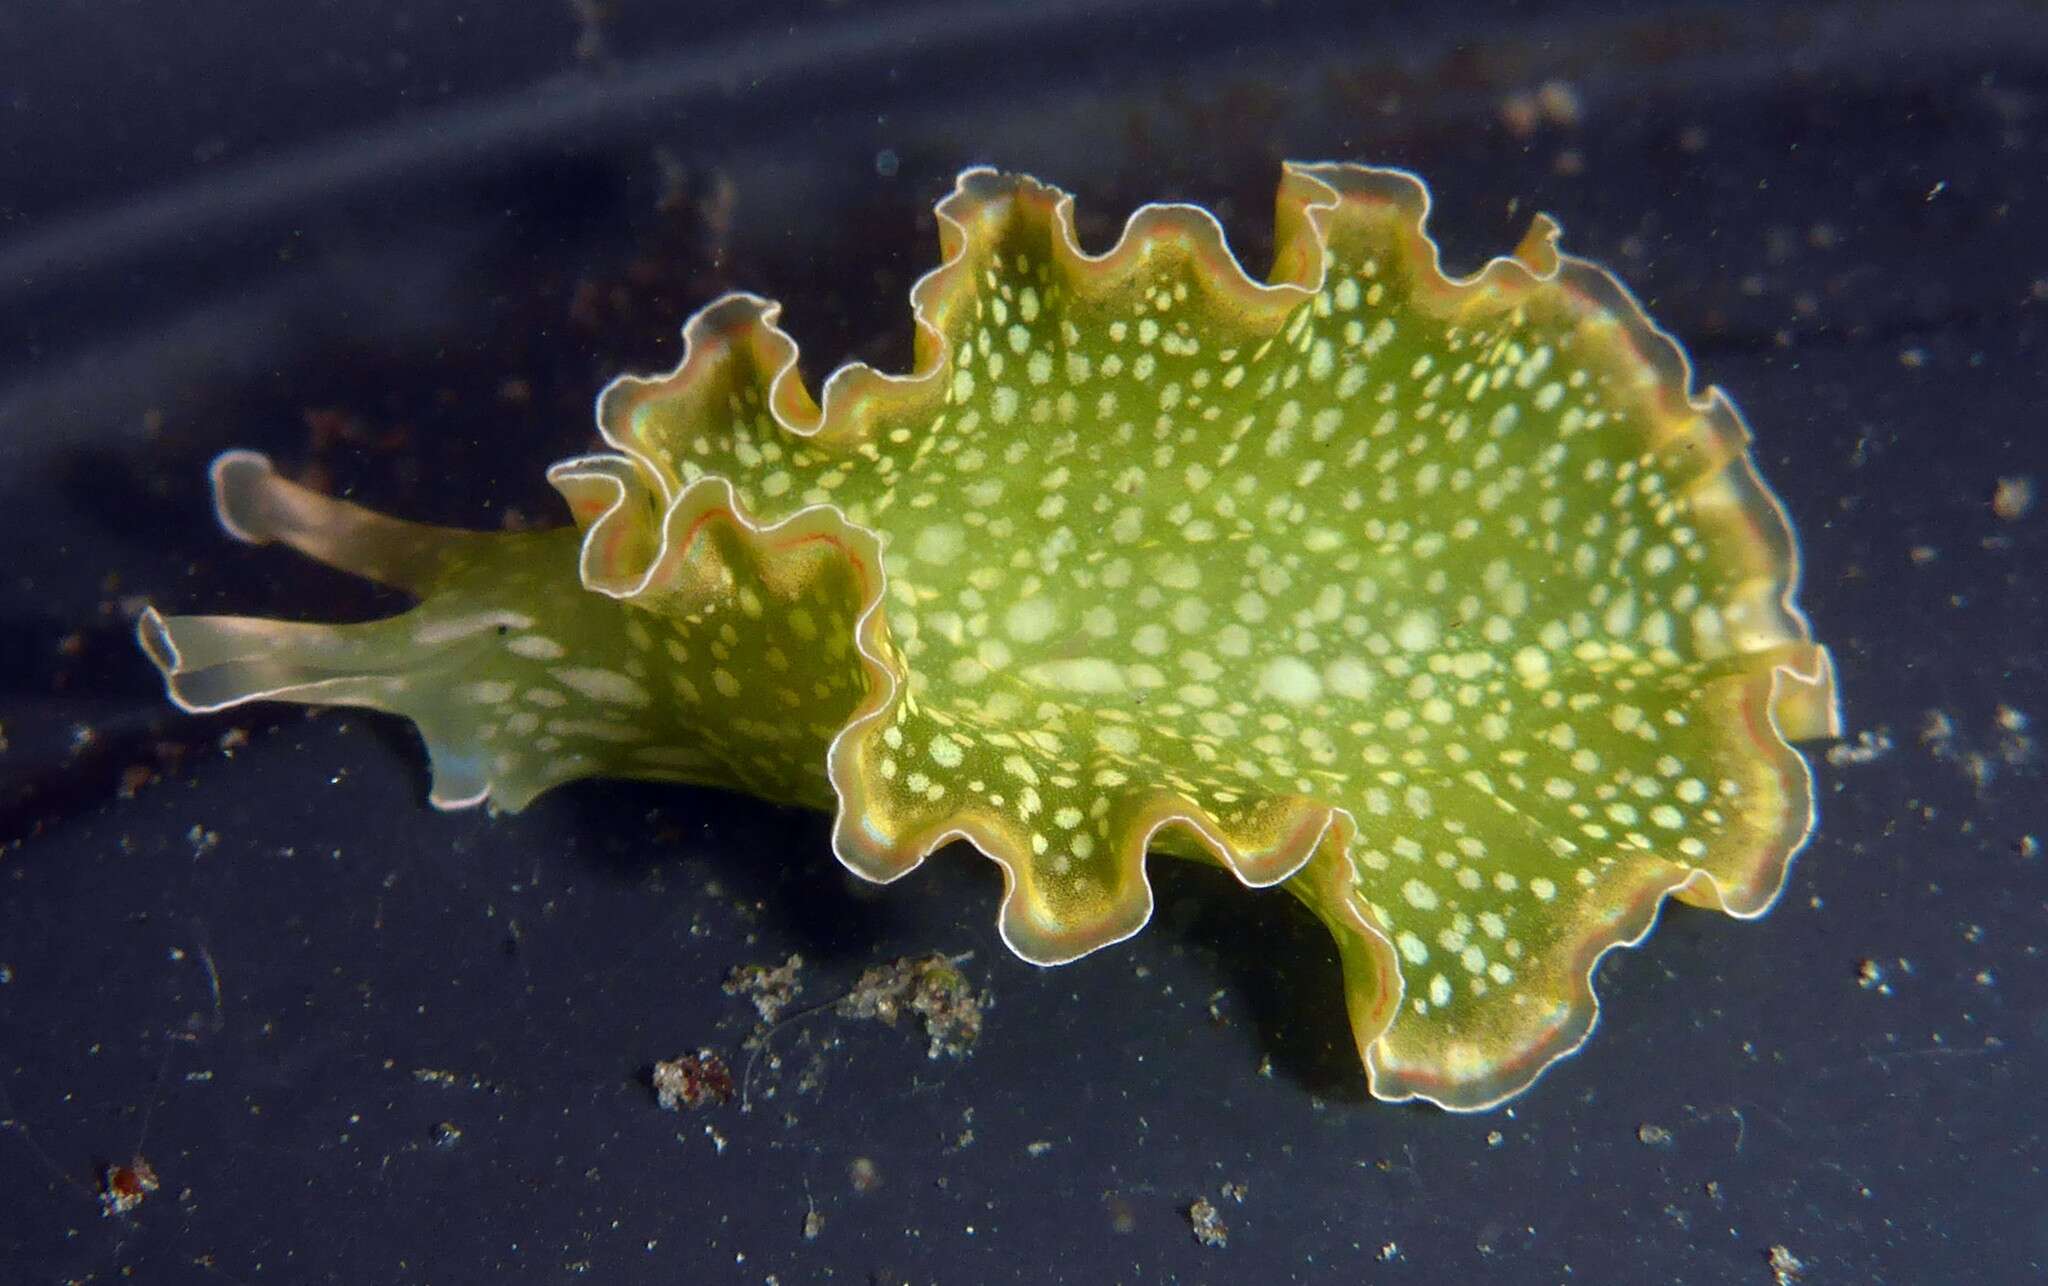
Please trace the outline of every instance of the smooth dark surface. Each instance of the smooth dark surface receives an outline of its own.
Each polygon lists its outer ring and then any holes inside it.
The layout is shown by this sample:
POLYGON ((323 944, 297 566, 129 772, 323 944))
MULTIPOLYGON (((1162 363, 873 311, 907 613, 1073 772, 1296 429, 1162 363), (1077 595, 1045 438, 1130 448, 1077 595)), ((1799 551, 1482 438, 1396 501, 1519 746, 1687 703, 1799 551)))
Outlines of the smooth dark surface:
POLYGON ((0 1279, 10 1281, 1285 1281, 1771 1282, 1770 1247, 1789 1248, 1814 1282, 2031 1281, 2048 1267, 2040 1072, 2048 1053, 2048 881, 2038 720, 2048 717, 2048 505, 2008 520, 1991 507, 2000 478, 2048 479, 2048 10, 2036 4, 1466 8, 1455 24, 1402 7, 1178 3, 983 7, 908 3, 715 6, 681 27, 659 5, 620 2, 592 41, 567 7, 352 4, 166 17, 148 6, 16 7, 0 18, 9 101, 0 129, 0 728, 0 1279), (580 783, 509 819, 428 810, 420 750, 396 720, 268 706, 200 720, 175 715, 128 635, 138 605, 330 619, 396 610, 399 601, 282 553, 232 545, 206 512, 204 461, 233 444, 393 513, 475 526, 560 517, 541 470, 591 439, 590 400, 610 374, 671 364, 683 316, 727 287, 780 297, 814 380, 844 357, 907 361, 906 289, 937 254, 928 210, 960 165, 996 161, 1069 187, 1095 247, 1144 199, 1202 199, 1261 268, 1279 159, 1398 162, 1428 178, 1453 269, 1507 248, 1537 208, 1562 217, 1569 248, 1614 267, 1750 415, 1760 467, 1795 519, 1806 554, 1805 606, 1840 664, 1849 728, 1893 743, 1869 761, 1818 764, 1823 825, 1774 913, 1752 925, 1673 909, 1646 946, 1600 968, 1604 1018, 1590 1045, 1505 1110, 1469 1117, 1371 1102, 1344 1022, 1331 944, 1291 900, 1161 860, 1157 921, 1131 942, 1052 972, 1012 960, 994 935, 995 869, 957 849, 887 890, 859 886, 830 860, 826 819, 700 791, 580 783), (753 1106, 664 1115, 643 1079, 653 1061, 709 1045, 735 1058, 754 1014, 718 986, 733 965, 805 956, 806 1001, 829 999, 871 964, 938 949, 995 999, 970 1059, 928 1061, 921 1034, 816 1013, 775 1036, 782 1067, 753 1069, 753 1106), (130 1216, 101 1217, 99 1171, 143 1153, 164 1185, 130 1216), (1502 102, 1554 78, 1573 88, 1578 121, 1508 129, 1502 102), (1198 1246, 1184 1212, 1198 1195, 1221 1207, 1229 1246, 1198 1246))

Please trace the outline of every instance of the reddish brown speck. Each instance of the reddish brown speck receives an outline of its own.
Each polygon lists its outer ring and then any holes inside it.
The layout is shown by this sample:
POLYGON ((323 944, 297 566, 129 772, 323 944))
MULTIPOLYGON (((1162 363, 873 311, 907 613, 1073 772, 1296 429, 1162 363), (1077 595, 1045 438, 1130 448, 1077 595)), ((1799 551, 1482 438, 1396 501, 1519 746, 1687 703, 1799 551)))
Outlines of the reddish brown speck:
POLYGON ((659 1106, 666 1110, 692 1109, 729 1102, 734 1092, 733 1076, 726 1061, 713 1050, 708 1048, 654 1065, 652 1080, 659 1106))
POLYGON ((100 1197, 104 1215, 124 1216, 132 1212, 152 1193, 160 1187, 159 1178, 146 1158, 138 1155, 127 1165, 109 1165, 104 1172, 100 1197))

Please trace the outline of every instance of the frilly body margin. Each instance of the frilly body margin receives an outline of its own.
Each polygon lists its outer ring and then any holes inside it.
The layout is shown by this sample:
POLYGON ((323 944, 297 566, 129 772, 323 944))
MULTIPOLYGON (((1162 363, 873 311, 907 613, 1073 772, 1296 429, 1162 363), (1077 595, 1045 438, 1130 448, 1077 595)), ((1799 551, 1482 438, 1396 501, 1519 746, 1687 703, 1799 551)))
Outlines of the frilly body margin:
MULTIPOLYGON (((912 390, 941 378, 950 356, 934 313, 947 306, 960 276, 970 220, 1018 197, 1052 201, 1054 225, 1071 255, 1092 270, 1112 272, 1135 259, 1148 236, 1180 235, 1192 241, 1217 273, 1214 283, 1278 322, 1313 295, 1321 280, 1320 256, 1306 279, 1269 284, 1254 282, 1238 265, 1213 214, 1195 205, 1149 205, 1134 212, 1114 248, 1096 257, 1080 251, 1073 226, 1071 197, 1028 178, 976 167, 962 173, 952 194, 936 208, 943 260, 911 289, 916 359, 909 375, 889 375, 857 361, 829 374, 817 402, 801 384, 796 343, 777 323, 781 305, 741 291, 710 302, 684 324, 684 353, 673 371, 654 377, 620 376, 598 395, 600 432, 619 455, 583 457, 558 463, 548 475, 585 524, 584 586, 627 602, 647 589, 655 569, 672 558, 671 533, 693 527, 676 514, 715 494, 736 523, 758 542, 800 518, 829 519, 873 546, 877 555, 862 568, 869 594, 856 623, 856 642, 871 684, 870 694, 830 744, 827 773, 838 798, 832 838, 835 855, 851 872, 876 883, 890 883, 916 870, 933 851, 964 838, 1000 867, 1007 887, 998 914, 998 933, 1018 957, 1043 967, 1066 963, 1134 936, 1150 921, 1154 903, 1140 847, 1132 884, 1140 897, 1079 944, 1042 941, 1020 930, 1012 913, 1017 885, 1015 862, 989 834, 970 823, 945 827, 894 850, 878 847, 861 823, 863 810, 846 802, 860 788, 850 762, 858 733, 890 710, 903 681, 886 639, 886 575, 878 558, 883 535, 853 522, 834 504, 810 506, 771 528, 752 520, 725 481, 706 477, 677 489, 664 466, 619 429, 641 401, 684 388, 728 346, 751 345, 771 372, 766 403, 779 428, 795 438, 857 439, 863 426, 852 423, 865 392, 880 388, 912 390), (630 493, 622 468, 655 486, 667 508, 637 573, 614 573, 616 548, 633 544, 630 493)), ((1305 818, 1296 843, 1270 856, 1238 853, 1204 812, 1190 807, 1157 815, 1145 833, 1146 842, 1169 827, 1180 831, 1248 887, 1271 887, 1297 874, 1335 828, 1346 844, 1355 827, 1346 809, 1326 806, 1305 818)), ((1308 213, 1312 221, 1336 206, 1333 201, 1308 213)))
POLYGON ((856 640, 872 689, 831 743, 827 770, 836 798, 833 852, 851 872, 878 883, 899 879, 952 839, 967 839, 1005 872, 999 931, 1018 957, 1042 966, 1066 962, 1131 937, 1148 923, 1154 904, 1140 849, 1133 883, 1140 899, 1082 943, 1051 952, 1013 932, 1014 860, 970 824, 944 828, 899 852, 875 853, 848 798, 859 789, 848 761, 856 733, 889 711, 903 680, 886 638, 880 532, 858 525, 833 504, 813 506, 771 528, 746 516, 730 485, 708 478, 678 489, 661 466, 618 430, 638 401, 688 384, 690 372, 728 344, 752 343, 771 372, 766 403, 779 428, 797 439, 858 440, 866 425, 860 410, 865 394, 911 391, 941 378, 950 357, 938 317, 972 282, 960 282, 970 223, 1018 200, 1050 201, 1052 225, 1073 260, 1090 273, 1111 274, 1140 254, 1147 237, 1183 236, 1215 270, 1210 285, 1275 323, 1322 288, 1328 221, 1347 198, 1394 204, 1421 250, 1417 299, 1452 311, 1497 294, 1520 295, 1553 283, 1616 320, 1664 394, 1677 397, 1739 461, 1723 501, 1753 518, 1779 591, 1759 637, 1782 647, 1764 714, 1769 734, 1803 779, 1805 823, 1782 850, 1758 853, 1761 897, 1736 897, 1705 870, 1693 869, 1647 894, 1607 940, 1588 944, 1580 1003, 1550 1039, 1488 1088, 1436 1084, 1387 1067, 1377 1050, 1402 1005, 1404 984, 1389 937, 1346 891, 1352 878, 1347 849, 1358 826, 1347 810, 1329 806, 1290 851, 1248 864, 1194 808, 1165 812, 1145 834, 1180 831, 1248 887, 1268 886, 1302 875, 1328 890, 1323 914, 1340 916, 1368 950, 1378 982, 1368 1012, 1352 1015, 1373 1096, 1389 1101, 1425 1100, 1452 1111, 1486 1111, 1522 1092, 1591 1037, 1600 1011, 1591 976, 1605 952, 1642 942, 1668 896, 1751 919, 1773 905, 1816 820, 1811 774, 1790 741, 1840 735, 1832 662, 1796 604, 1799 565, 1786 513, 1748 459, 1749 428, 1718 386, 1695 392, 1692 364, 1677 341, 1653 322, 1627 287, 1596 264, 1560 252, 1558 222, 1539 214, 1518 249, 1463 277, 1447 276, 1427 224, 1431 198, 1424 182, 1406 170, 1341 163, 1289 164, 1278 193, 1273 281, 1257 282, 1239 264, 1214 216, 1198 206, 1153 204, 1135 210, 1111 249, 1091 257, 1077 245, 1070 196, 1031 179, 979 167, 964 171, 936 210, 943 259, 911 289, 915 358, 910 373, 895 376, 854 361, 832 371, 815 401, 801 383, 796 342, 777 325, 781 305, 747 293, 727 294, 690 317, 683 330, 684 357, 666 376, 617 378, 597 398, 603 438, 620 454, 563 461, 549 475, 585 519, 585 584, 594 591, 629 600, 668 555, 674 516, 686 505, 726 511, 757 542, 797 519, 844 528, 851 550, 874 549, 856 640), (590 568, 617 563, 592 554, 627 519, 628 487, 616 471, 626 464, 659 492, 661 543, 647 550, 643 577, 591 576, 590 568), (617 488, 608 505, 590 487, 617 488))

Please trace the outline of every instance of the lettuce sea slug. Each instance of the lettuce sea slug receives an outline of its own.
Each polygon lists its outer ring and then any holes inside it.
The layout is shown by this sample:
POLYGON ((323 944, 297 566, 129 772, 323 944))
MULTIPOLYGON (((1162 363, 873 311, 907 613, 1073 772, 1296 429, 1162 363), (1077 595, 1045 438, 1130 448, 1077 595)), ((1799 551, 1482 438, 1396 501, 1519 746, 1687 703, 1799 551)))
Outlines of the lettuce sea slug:
POLYGON ((402 713, 426 740, 436 806, 517 809, 555 784, 595 775, 721 786, 833 812, 836 856, 861 877, 892 882, 959 838, 1002 867, 1001 936, 1026 961, 1057 965, 1136 934, 1152 914, 1148 851, 1219 864, 1248 886, 1284 885, 1335 934, 1354 1035, 1375 1095, 1469 1110, 1500 1104, 1585 1040, 1597 1017, 1589 973, 1602 952, 1644 937, 1666 896, 1750 918, 1770 907, 1815 820, 1810 768, 1789 743, 1838 733, 1833 667, 1793 602, 1799 558, 1785 515, 1752 466, 1743 419, 1716 388, 1694 394, 1686 356, 1607 271, 1559 253, 1557 224, 1540 216, 1517 251, 1460 280, 1440 270, 1423 183, 1398 170, 1326 163, 1285 167, 1270 282, 1247 277, 1203 208, 1147 205, 1100 257, 1078 248, 1069 196, 1027 177, 972 168, 937 208, 942 262, 911 291, 916 362, 907 376, 843 365, 811 396, 775 303, 729 294, 687 322, 682 364, 659 378, 618 378, 596 405, 607 452, 563 460, 548 471, 576 526, 509 535, 437 529, 374 514, 284 481, 261 455, 230 450, 212 466, 219 521, 238 539, 274 542, 414 594, 419 606, 392 619, 341 625, 143 614, 139 640, 186 711, 277 699, 402 713))

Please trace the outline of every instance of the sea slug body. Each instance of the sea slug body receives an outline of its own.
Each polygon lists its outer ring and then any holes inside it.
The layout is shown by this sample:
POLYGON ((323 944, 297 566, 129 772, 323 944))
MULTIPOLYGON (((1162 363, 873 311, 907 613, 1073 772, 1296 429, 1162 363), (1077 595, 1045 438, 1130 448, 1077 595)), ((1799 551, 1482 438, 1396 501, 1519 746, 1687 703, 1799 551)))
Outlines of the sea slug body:
POLYGON ((937 208, 942 262, 912 289, 916 361, 907 376, 841 366, 812 398, 774 304, 743 293, 716 300, 686 324, 684 360, 666 376, 615 380, 597 403, 608 452, 561 461, 548 472, 576 526, 511 535, 450 531, 379 516, 289 483, 253 452, 226 452, 212 470, 223 525, 412 592, 420 605, 390 619, 338 626, 144 613, 139 637, 179 706, 199 712, 259 699, 357 705, 405 714, 427 742, 437 806, 518 809, 550 786, 592 775, 716 785, 832 811, 834 852, 856 874, 890 882, 961 837, 1002 866, 1001 936, 1025 960, 1056 965, 1136 934, 1152 914, 1147 852, 1213 862, 1249 885, 1286 887, 1335 934, 1353 1029, 1374 1094, 1471 1111, 1504 1102, 1586 1039, 1598 1013, 1590 972, 1603 951, 1642 939, 1666 896, 1748 918, 1768 910, 1816 820, 1810 769, 1789 743, 1838 733, 1833 666, 1794 604, 1798 550, 1783 512, 1754 469, 1741 416, 1716 388, 1694 393, 1687 358, 1610 274, 1559 251, 1557 225, 1540 216, 1518 250, 1459 280, 1440 271, 1422 182, 1398 170, 1324 163, 1284 168, 1270 281, 1246 276, 1205 210, 1147 205, 1101 256, 1078 248, 1069 197, 1030 178, 973 168, 937 208))

